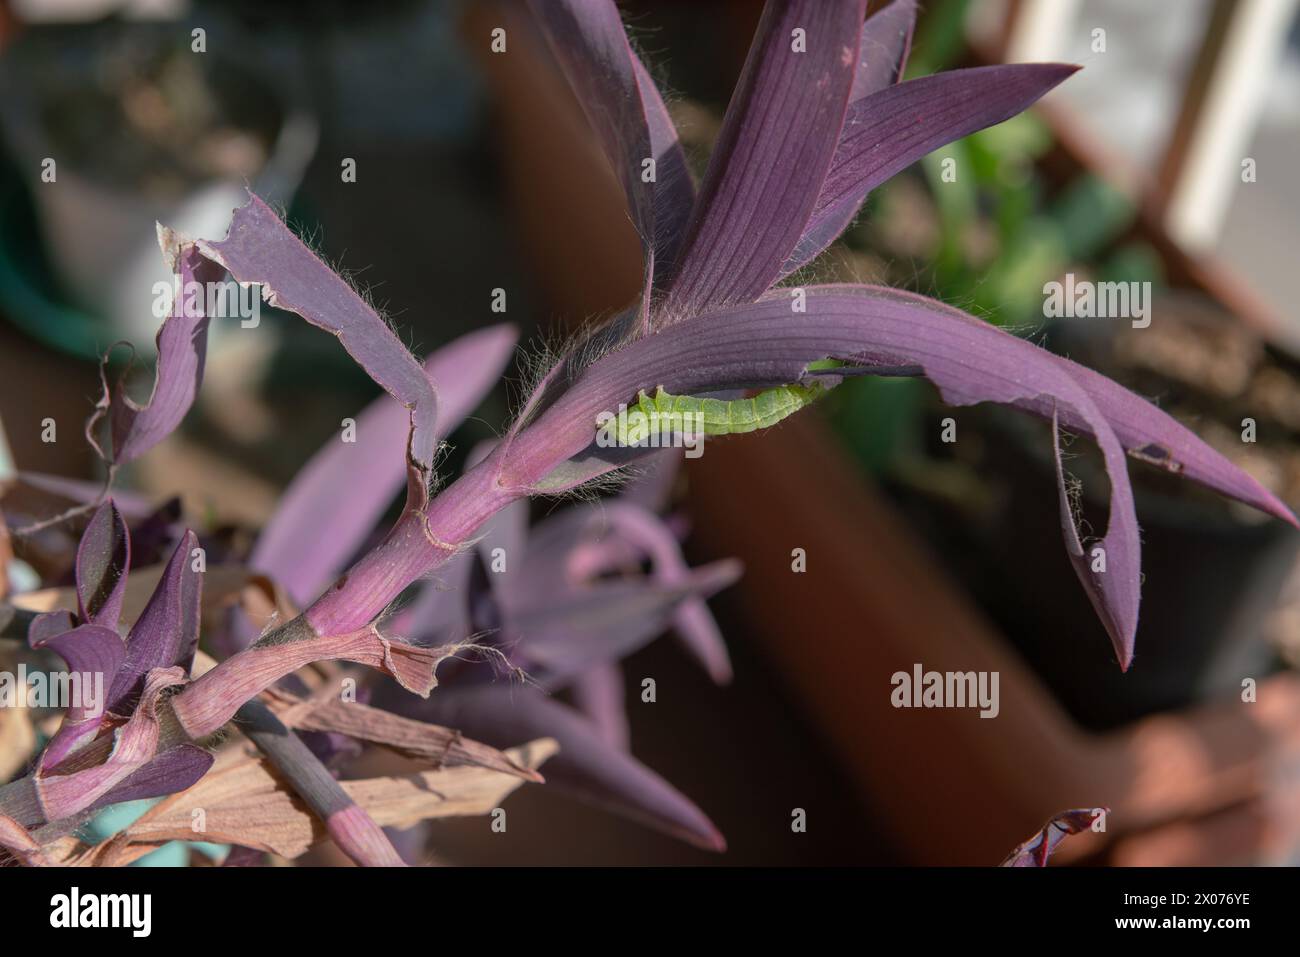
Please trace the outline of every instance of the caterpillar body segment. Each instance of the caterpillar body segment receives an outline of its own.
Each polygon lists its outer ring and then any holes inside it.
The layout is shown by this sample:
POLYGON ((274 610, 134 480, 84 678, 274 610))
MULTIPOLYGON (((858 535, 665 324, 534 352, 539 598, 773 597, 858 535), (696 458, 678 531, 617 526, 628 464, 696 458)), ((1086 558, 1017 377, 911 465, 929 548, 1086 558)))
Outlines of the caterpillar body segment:
MULTIPOLYGON (((639 391, 636 401, 612 422, 616 422, 614 433, 618 445, 642 445, 653 434, 668 436, 675 434, 720 436, 751 432, 772 426, 823 396, 832 386, 817 379, 806 385, 793 383, 764 390, 749 398, 725 400, 669 394, 659 385, 652 396, 644 390, 639 391)), ((833 358, 809 363, 809 371, 841 368, 845 363, 833 358)), ((607 424, 598 421, 598 430, 607 428, 607 424)))
POLYGON ((790 384, 766 390, 753 397, 729 401, 668 394, 659 386, 653 396, 640 390, 636 403, 630 406, 618 430, 619 445, 640 445, 653 431, 663 435, 678 433, 713 436, 746 433, 770 427, 817 399, 828 390, 821 383, 809 385, 790 384))

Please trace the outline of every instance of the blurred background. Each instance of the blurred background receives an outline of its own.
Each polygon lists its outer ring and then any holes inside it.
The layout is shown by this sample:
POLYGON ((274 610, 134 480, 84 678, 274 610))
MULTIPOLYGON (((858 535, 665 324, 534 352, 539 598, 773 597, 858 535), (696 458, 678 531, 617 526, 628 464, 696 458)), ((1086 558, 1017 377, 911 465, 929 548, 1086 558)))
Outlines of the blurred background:
MULTIPOLYGON (((478 821, 434 825, 435 860, 451 863, 991 864, 1065 807, 1111 807, 1107 831, 1068 841, 1058 859, 1077 864, 1272 864, 1300 862, 1300 533, 1133 463, 1146 571, 1136 664, 1124 675, 1062 552, 1047 429, 997 408, 945 409, 924 381, 850 380, 816 409, 766 433, 716 442, 687 471, 682 500, 694 559, 740 556, 746 578, 713 601, 736 664, 733 685, 715 688, 670 644, 657 641, 626 663, 629 690, 650 674, 664 690, 654 708, 631 706, 632 752, 693 798, 728 836, 729 852, 716 857, 533 787, 513 796, 510 842, 494 841, 478 821), (889 676, 920 661, 928 670, 998 670, 1002 713, 990 722, 969 711, 898 711, 888 705, 889 676), (790 575, 791 549, 808 551, 808 573, 790 575), (791 809, 808 810, 808 832, 791 832, 791 809), (961 440, 941 442, 941 420, 955 418, 961 440)), ((156 220, 194 236, 221 237, 247 183, 386 310, 417 355, 503 317, 490 311, 490 290, 507 289, 510 319, 534 345, 635 298, 641 257, 617 184, 524 10, 511 2, 240 2, 0 0, 0 480, 17 470, 91 479, 97 467, 79 432, 99 391, 97 358, 119 338, 152 360, 152 281, 168 279, 153 232, 156 220), (490 32, 508 24, 508 53, 491 52, 490 32), (60 442, 41 441, 44 418, 58 422, 60 442)), ((944 148, 874 192, 856 225, 810 270, 818 280, 887 283, 935 296, 1101 371, 1158 403, 1288 502, 1300 507, 1300 309, 1292 286, 1300 240, 1300 4, 1297 0, 933 0, 924 6, 907 75, 1000 61, 1065 60, 1085 67, 1029 113, 944 148), (1153 284, 1153 324, 1044 318, 1044 285, 1063 276, 1153 284), (1257 442, 1241 441, 1245 417, 1257 421, 1257 442), (941 179, 947 158, 957 159, 957 182, 941 179)), ((160 498, 182 491, 184 509, 214 527, 256 530, 300 465, 377 391, 329 336, 268 308, 257 331, 215 325, 200 403, 183 428, 124 475, 124 485, 160 498)), ((702 172, 762 5, 754 1, 630 2, 619 4, 669 103, 697 173, 702 172)), ((447 471, 508 421, 520 370, 455 435, 447 471)), ((1095 491, 1097 465, 1081 447, 1070 466, 1095 491)))

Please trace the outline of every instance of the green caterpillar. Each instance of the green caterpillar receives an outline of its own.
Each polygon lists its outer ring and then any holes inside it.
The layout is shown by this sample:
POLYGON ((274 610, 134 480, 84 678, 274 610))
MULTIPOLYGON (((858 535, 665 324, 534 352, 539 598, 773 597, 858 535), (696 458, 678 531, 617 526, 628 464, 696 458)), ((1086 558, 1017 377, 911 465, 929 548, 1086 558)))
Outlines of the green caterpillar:
MULTIPOLYGON (((714 436, 745 433, 767 428, 815 401, 829 391, 831 387, 817 380, 808 385, 788 384, 765 390, 749 398, 728 401, 669 394, 660 385, 653 396, 641 389, 635 403, 627 409, 626 415, 607 420, 613 426, 618 445, 640 445, 655 432, 661 435, 680 433, 714 436)), ((809 370, 838 367, 840 362, 828 359, 809 364, 809 370)), ((600 428, 610 427, 601 421, 600 428)))

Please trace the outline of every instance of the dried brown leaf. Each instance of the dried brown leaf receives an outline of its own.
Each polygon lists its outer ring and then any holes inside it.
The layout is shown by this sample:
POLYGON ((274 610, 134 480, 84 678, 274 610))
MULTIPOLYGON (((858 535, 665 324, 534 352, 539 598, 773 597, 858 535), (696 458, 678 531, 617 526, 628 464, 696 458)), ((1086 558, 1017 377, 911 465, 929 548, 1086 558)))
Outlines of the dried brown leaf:
POLYGON ((303 699, 275 689, 267 693, 273 710, 288 727, 304 731, 335 732, 383 746, 399 754, 430 764, 433 770, 460 766, 479 767, 514 775, 537 782, 544 780, 536 771, 514 764, 506 754, 495 748, 463 737, 459 731, 404 717, 357 702, 346 702, 332 696, 303 699))
MULTIPOLYGON (((121 866, 172 840, 231 843, 293 859, 326 837, 325 828, 250 744, 241 741, 224 749, 204 779, 185 791, 164 799, 116 837, 95 847, 64 841, 46 846, 46 854, 66 865, 121 866)), ((487 814, 524 782, 518 775, 479 767, 453 767, 407 775, 341 782, 345 791, 382 826, 406 827, 431 818, 487 814)), ((554 739, 542 738, 504 752, 510 763, 533 770, 559 749, 554 739)))

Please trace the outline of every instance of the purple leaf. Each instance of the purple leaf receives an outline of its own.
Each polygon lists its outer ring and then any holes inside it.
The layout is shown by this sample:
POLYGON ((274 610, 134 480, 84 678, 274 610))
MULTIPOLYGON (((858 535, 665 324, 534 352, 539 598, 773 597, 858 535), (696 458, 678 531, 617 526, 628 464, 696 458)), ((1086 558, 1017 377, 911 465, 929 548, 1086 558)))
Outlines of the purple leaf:
POLYGON ((79 699, 71 702, 64 715, 58 730, 40 755, 38 767, 44 769, 56 766, 98 731, 106 708, 106 694, 127 655, 122 637, 112 628, 96 625, 83 625, 58 634, 42 634, 48 629, 39 621, 33 623, 29 638, 32 648, 48 648, 64 659, 71 674, 77 676, 79 699))
POLYGON ((575 677, 570 687, 574 705, 591 723, 595 732, 609 746, 626 751, 629 745, 630 735, 625 708, 625 693, 623 671, 618 662, 606 662, 591 666, 575 677))
POLYGON ((859 45, 858 62, 850 95, 850 109, 859 100, 902 79, 910 49, 916 14, 916 0, 896 0, 868 18, 864 24, 859 45))
MULTIPOLYGON (((1061 454, 1058 416, 1054 410, 1052 418, 1053 450, 1058 490, 1060 518, 1067 556, 1094 608, 1112 638, 1122 668, 1127 669, 1133 655, 1133 637, 1136 631, 1136 598, 1133 599, 1133 622, 1131 631, 1125 632, 1127 622, 1114 611, 1124 603, 1128 596, 1110 594, 1106 589, 1110 579, 1093 571, 1095 561, 1106 562, 1107 552, 1091 555, 1086 552, 1076 525, 1061 454)), ((1127 534, 1137 541, 1138 531, 1135 522, 1127 534)), ((1108 530, 1107 540, 1112 537, 1108 530)))
POLYGON ((853 221, 870 191, 932 151, 969 134, 997 124, 1017 115, 1079 68, 1060 64, 993 65, 945 72, 886 87, 849 105, 839 143, 814 210, 798 243, 780 272, 783 277, 811 261, 853 221))
POLYGON ((78 602, 83 622, 115 628, 120 617, 130 559, 130 534, 124 519, 111 499, 97 509, 81 538, 76 557, 76 579, 78 602))
POLYGON ((202 574, 194 569, 192 552, 199 543, 193 531, 186 530, 167 564, 153 593, 128 634, 125 661, 109 691, 107 708, 117 714, 129 714, 142 690, 147 675, 156 669, 179 666, 187 676, 199 639, 202 585, 202 574))
POLYGON ((156 339, 158 356, 155 383, 148 403, 141 407, 125 393, 124 378, 111 389, 107 377, 107 358, 101 365, 102 396, 86 426, 86 437, 103 459, 114 467, 136 459, 174 431, 195 401, 202 378, 207 342, 208 317, 204 316, 205 294, 194 292, 222 279, 221 269, 203 256, 193 244, 180 244, 169 230, 159 226, 159 242, 179 278, 180 292, 174 301, 171 315, 163 322, 156 339), (110 419, 111 453, 105 453, 94 434, 99 423, 106 415, 110 419))
MULTIPOLYGON (((334 439, 321 448, 288 486, 272 519, 262 531, 249 561, 252 567, 271 576, 300 604, 315 596, 339 574, 402 487, 405 473, 401 458, 392 453, 404 443, 410 428, 409 413, 389 395, 374 400, 356 419, 356 442, 348 445, 334 439)), ((518 334, 510 325, 499 325, 464 336, 428 356, 424 368, 438 389, 441 405, 435 439, 440 440, 473 410, 498 379, 513 350, 518 334)))
POLYGON ((1007 867, 1046 867, 1048 859, 1057 846, 1068 836, 1089 830, 1100 813, 1105 813, 1107 809, 1076 809, 1063 812, 1047 822, 1039 833, 1013 850, 1000 866, 1007 867))
POLYGON ((27 628, 27 638, 30 646, 34 648, 39 647, 44 641, 72 630, 77 626, 78 617, 63 609, 35 615, 31 620, 27 628))
MULTIPOLYGON (((1051 359, 1084 388, 1110 423, 1126 450, 1144 462, 1191 480, 1296 526, 1297 520, 1288 507, 1249 475, 1202 441, 1195 433, 1109 378, 1065 358, 1053 355, 1051 359)), ((1086 432, 1086 425, 1070 415, 1070 409, 1060 409, 1060 420, 1069 430, 1086 432)), ((1046 418, 1051 416, 1051 411, 1046 405, 1033 411, 1046 418)), ((958 312, 969 322, 979 321, 958 312)))
POLYGON ((97 764, 87 763, 98 755, 98 748, 87 746, 72 755, 70 759, 49 773, 37 775, 34 783, 41 811, 47 821, 56 821, 78 813, 92 806, 155 757, 160 739, 160 729, 157 707, 163 691, 169 687, 184 683, 185 678, 180 668, 155 669, 147 677, 139 705, 126 723, 112 734, 111 751, 97 764))
POLYGON ((125 778, 91 806, 93 810, 124 802, 164 796, 182 791, 197 783, 213 764, 214 755, 203 748, 188 744, 181 744, 161 752, 145 765, 125 778))
MULTIPOLYGON (((657 516, 636 505, 626 504, 623 497, 590 509, 574 509, 539 526, 528 565, 531 574, 519 593, 522 599, 539 605, 553 599, 556 592, 572 592, 575 586, 649 559, 655 581, 670 589, 688 582, 693 575, 670 528, 657 516), (584 544, 575 548, 574 540, 584 544)), ((703 597, 688 594, 672 609, 672 624, 687 649, 718 684, 727 684, 732 677, 727 648, 703 597)))
POLYGON ((717 685, 730 685, 733 675, 730 656, 718 625, 707 603, 700 597, 691 597, 682 602, 673 617, 673 627, 683 645, 692 655, 717 685))
MULTIPOLYGON (((80 504, 92 505, 100 502, 104 495, 104 482, 92 482, 37 472, 20 471, 13 477, 21 484, 44 493, 80 504)), ((142 519, 153 513, 156 507, 149 497, 122 490, 114 490, 113 500, 116 507, 127 519, 142 519)))
POLYGON ((1167 452, 1166 466, 1294 523, 1289 511, 1255 482, 1153 406, 1110 382, 1101 390, 1094 379, 1072 375, 1073 366, 1028 343, 943 304, 891 289, 846 285, 807 288, 807 313, 791 314, 791 299, 777 291, 756 303, 688 319, 597 361, 512 446, 504 470, 506 482, 546 486, 545 464, 567 453, 583 465, 567 475, 590 479, 609 463, 590 453, 597 415, 660 385, 671 393, 691 395, 736 388, 762 388, 802 379, 810 362, 831 356, 865 366, 919 366, 951 405, 994 401, 1012 405, 1050 419, 1055 408, 1066 427, 1089 434, 1101 445, 1111 485, 1111 518, 1101 545, 1105 550, 1105 572, 1087 571, 1084 579, 1090 595, 1105 608, 1103 620, 1124 668, 1131 659, 1139 593, 1139 541, 1120 435, 1139 436, 1146 445, 1156 442, 1167 452), (1104 408, 1092 397, 1094 391, 1104 398, 1104 408))
MULTIPOLYGON (((624 539, 638 546, 651 561, 656 579, 666 585, 680 585, 693 575, 671 530, 656 515, 621 503, 613 503, 603 510, 606 518, 624 539)), ((717 684, 728 684, 732 677, 730 658, 716 622, 703 597, 694 595, 684 599, 674 612, 673 626, 684 645, 717 684)), ((737 565, 734 571, 738 577, 741 568, 737 565)))
POLYGON ((458 729, 477 740, 499 747, 541 736, 555 737, 561 749, 546 765, 547 784, 703 848, 720 852, 726 848, 722 835, 700 809, 658 775, 621 750, 608 744, 599 732, 577 712, 530 689, 489 687, 469 690, 442 689, 438 695, 418 705, 420 715, 458 729))
POLYGON ((623 658, 666 630, 684 599, 706 597, 734 582, 740 575, 740 564, 731 559, 696 568, 672 584, 639 581, 599 583, 577 588, 567 595, 555 594, 545 603, 531 608, 511 609, 508 618, 511 629, 521 635, 517 656, 526 662, 525 667, 548 687, 557 687, 592 663, 623 658))
POLYGON ((827 3, 822 0, 793 0, 767 4, 712 156, 689 227, 677 275, 668 290, 664 312, 668 317, 686 316, 712 306, 753 300, 772 284, 804 231, 835 152, 853 79, 866 0, 827 3))
POLYGON ((335 272, 310 251, 261 199, 250 193, 248 203, 235 211, 226 240, 216 242, 201 240, 196 244, 203 254, 224 266, 237 282, 262 284, 262 297, 271 305, 298 314, 310 323, 336 335, 346 350, 376 382, 409 410, 411 428, 407 456, 417 475, 409 484, 421 498, 437 446, 435 389, 428 376, 386 322, 335 272))
POLYGON ((529 6, 540 24, 626 195, 632 220, 641 238, 645 255, 647 287, 658 281, 655 273, 671 274, 694 199, 694 189, 678 136, 654 83, 629 44, 616 5, 610 0, 531 0, 529 6))

